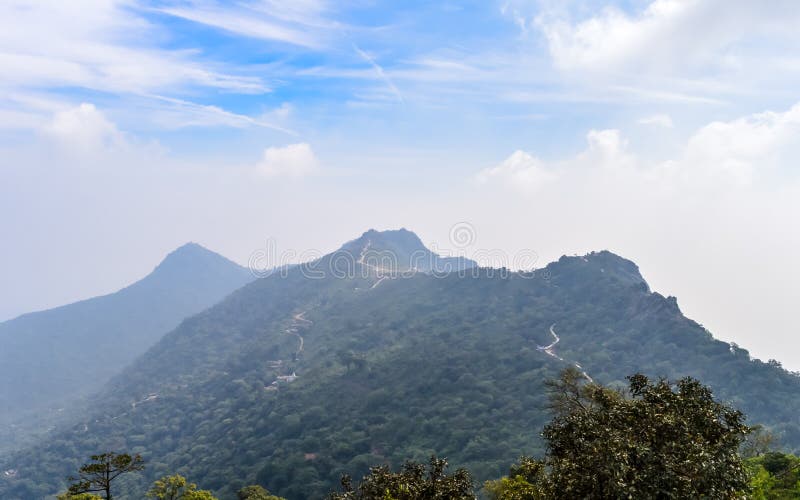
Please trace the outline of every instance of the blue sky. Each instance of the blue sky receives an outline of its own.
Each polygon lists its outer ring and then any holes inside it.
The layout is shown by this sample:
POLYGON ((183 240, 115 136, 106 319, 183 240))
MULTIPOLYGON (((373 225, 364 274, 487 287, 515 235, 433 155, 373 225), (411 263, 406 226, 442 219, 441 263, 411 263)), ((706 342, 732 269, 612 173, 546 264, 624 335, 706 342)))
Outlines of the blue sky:
POLYGON ((281 249, 333 249, 369 228, 409 227, 427 242, 446 250, 451 226, 467 220, 479 235, 473 249, 536 250, 542 264, 559 256, 608 248, 636 261, 656 291, 677 296, 685 312, 723 339, 736 341, 763 358, 776 358, 799 370, 796 332, 800 326, 794 310, 800 296, 798 154, 800 150, 800 39, 796 32, 800 16, 795 1, 704 0, 404 2, 300 0, 184 1, 107 0, 43 1, 11 0, 0 4, 0 259, 0 319, 118 289, 148 272, 169 250, 194 240, 243 264, 272 237, 281 249))

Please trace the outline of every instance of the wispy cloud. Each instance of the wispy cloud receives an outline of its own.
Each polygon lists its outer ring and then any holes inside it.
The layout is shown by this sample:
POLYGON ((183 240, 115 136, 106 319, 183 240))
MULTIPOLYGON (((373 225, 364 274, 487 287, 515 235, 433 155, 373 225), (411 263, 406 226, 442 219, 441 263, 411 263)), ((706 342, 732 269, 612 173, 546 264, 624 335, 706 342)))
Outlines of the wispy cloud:
POLYGON ((384 82, 386 86, 396 97, 399 102, 404 102, 403 96, 390 77, 386 73, 383 67, 376 62, 374 58, 357 46, 358 45, 353 44, 353 48, 362 59, 371 65, 377 76, 384 82))
POLYGON ((280 21, 273 16, 267 14, 265 10, 223 7, 216 4, 194 3, 187 6, 161 7, 154 10, 158 12, 220 29, 243 36, 266 40, 282 42, 308 48, 319 48, 324 45, 314 31, 298 29, 280 21))
MULTIPOLYGON (((137 14, 133 2, 125 0, 85 0, 81 2, 62 2, 54 1, 32 2, 0 2, 0 88, 4 89, 7 98, 0 100, 1 120, 7 128, 27 128, 33 126, 55 107, 76 106, 80 101, 73 96, 75 89, 84 94, 91 92, 130 101, 142 95, 180 94, 210 89, 243 94, 260 94, 270 90, 260 77, 244 74, 227 64, 203 61, 197 51, 166 49, 157 44, 163 37, 163 28, 153 24, 137 14), (48 109, 42 109, 43 102, 29 97, 50 94, 48 109), (9 99, 9 95, 28 96, 27 99, 9 99)), ((249 121, 244 117, 214 107, 205 109, 206 114, 227 115, 230 123, 241 123, 249 121)), ((253 125, 270 126, 254 120, 249 120, 253 125)))
POLYGON ((658 126, 666 128, 673 128, 674 124, 672 118, 667 114, 655 114, 657 115, 652 115, 642 118, 638 122, 640 124, 658 126))
POLYGON ((159 39, 159 28, 132 13, 126 2, 109 0, 87 0, 83 2, 5 2, 0 5, 0 68, 0 86, 15 88, 48 88, 72 86, 107 92, 123 93, 185 88, 189 86, 209 87, 235 91, 260 92, 266 90, 259 78, 237 75, 232 71, 219 70, 219 66, 201 62, 190 52, 161 49, 147 41, 159 39))
POLYGON ((252 126, 266 128, 278 131, 294 136, 299 135, 295 131, 265 120, 260 117, 256 118, 228 111, 217 106, 200 104, 182 99, 159 95, 149 94, 144 97, 168 104, 167 107, 158 108, 155 119, 168 128, 179 128, 195 126, 228 126, 240 128, 252 126))

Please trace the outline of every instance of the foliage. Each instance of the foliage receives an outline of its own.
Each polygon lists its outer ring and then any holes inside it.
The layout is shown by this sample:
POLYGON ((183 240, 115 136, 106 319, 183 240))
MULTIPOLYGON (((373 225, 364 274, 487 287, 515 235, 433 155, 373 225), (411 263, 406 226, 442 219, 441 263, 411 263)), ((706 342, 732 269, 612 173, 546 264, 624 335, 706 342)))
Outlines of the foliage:
POLYGON ((170 476, 166 476, 154 482, 151 488, 145 495, 149 498, 153 498, 159 500, 216 500, 209 490, 197 490, 197 485, 189 482, 182 476, 178 474, 170 476))
POLYGON ((447 460, 434 457, 430 457, 429 466, 411 461, 405 463, 400 472, 394 473, 386 466, 371 467, 369 474, 364 477, 357 487, 353 488, 350 476, 344 475, 341 481, 343 492, 330 494, 330 500, 473 500, 475 496, 473 489, 473 482, 469 472, 464 469, 459 469, 452 475, 446 474, 447 460))
POLYGON ((492 500, 537 500, 547 498, 547 493, 543 486, 546 480, 544 463, 529 457, 522 456, 518 464, 512 465, 508 475, 496 480, 488 481, 484 484, 484 493, 492 500))
POLYGON ((89 493, 71 494, 69 492, 60 494, 56 496, 57 500, 102 500, 102 497, 89 493))
POLYGON ((276 496, 271 494, 265 489, 257 484, 240 489, 237 493, 238 500, 286 500, 276 496))
POLYGON ((111 486, 113 482, 124 474, 140 471, 144 469, 144 461, 140 455, 118 454, 110 452, 97 455, 91 455, 91 462, 80 467, 79 476, 70 478, 71 484, 68 489, 69 493, 73 495, 85 493, 104 492, 106 500, 112 500, 111 486))
POLYGON ((549 448, 543 462, 526 459, 512 469, 508 477, 487 484, 486 490, 492 498, 507 500, 550 498, 735 498, 743 496, 749 488, 749 477, 737 451, 748 430, 742 413, 714 400, 710 390, 694 379, 684 378, 673 384, 663 380, 653 382, 643 375, 629 376, 629 391, 627 395, 593 383, 581 384, 581 373, 573 369, 567 371, 551 386, 554 417, 542 432, 549 448))
POLYGON ((750 459, 746 462, 750 477, 750 484, 752 491, 751 497, 755 500, 775 500, 794 499, 800 497, 800 458, 793 455, 772 451, 750 459))
POLYGON ((74 425, 56 430, 46 442, 22 452, 0 456, 0 470, 18 469, 15 479, 0 478, 0 498, 41 498, 64 487, 58 480, 76 468, 82 458, 101 449, 127 449, 148 457, 148 470, 119 484, 119 492, 140 499, 155 479, 177 471, 191 478, 202 478, 201 487, 224 499, 234 498, 243 485, 261 484, 274 494, 292 500, 320 498, 336 487, 343 472, 362 478, 373 464, 402 464, 405 460, 424 461, 433 454, 447 457, 453 466, 467 468, 480 483, 506 474, 514 456, 543 456, 546 450, 540 431, 550 419, 545 382, 576 361, 595 380, 615 389, 627 386, 626 375, 638 372, 677 380, 689 375, 708 384, 717 399, 745 411, 753 422, 767 425, 790 452, 800 446, 800 378, 778 367, 752 359, 745 350, 713 339, 703 327, 683 316, 675 300, 651 292, 633 264, 606 251, 581 257, 566 257, 538 272, 501 275, 495 269, 436 277, 420 273, 375 284, 375 276, 309 279, 296 268, 249 284, 209 310, 187 319, 92 399, 92 411, 74 425), (536 348, 554 342, 549 328, 554 324, 561 341, 554 348, 561 360, 536 348), (298 380, 267 390, 278 375, 298 374, 298 380), (295 326, 306 342, 296 360, 298 337, 286 331, 295 326), (299 325, 292 319, 300 312, 310 323, 299 325), (159 394, 156 399, 140 403, 148 394, 159 394))

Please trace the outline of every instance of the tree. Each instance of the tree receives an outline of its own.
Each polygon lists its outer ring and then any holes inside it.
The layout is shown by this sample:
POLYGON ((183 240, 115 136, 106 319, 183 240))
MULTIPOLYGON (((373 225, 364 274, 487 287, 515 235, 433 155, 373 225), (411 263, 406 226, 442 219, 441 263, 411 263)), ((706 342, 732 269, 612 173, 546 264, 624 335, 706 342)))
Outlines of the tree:
POLYGON ((748 459, 746 463, 750 471, 751 497, 755 500, 778 499, 800 498, 800 459, 796 456, 773 451, 748 459))
POLYGON ((62 494, 57 495, 57 500, 102 500, 102 497, 89 493, 82 493, 74 495, 67 492, 62 494))
POLYGON ((237 495, 239 500, 285 500, 281 497, 275 496, 271 494, 264 488, 258 485, 251 485, 253 486, 248 486, 238 491, 237 495))
POLYGON ((762 425, 756 425, 751 427, 751 431, 743 443, 740 451, 743 457, 748 459, 761 456, 768 452, 772 449, 776 447, 777 441, 776 437, 769 429, 765 429, 762 425))
POLYGON ((491 500, 536 500, 548 498, 542 487, 545 479, 545 470, 543 462, 527 457, 522 457, 519 464, 512 465, 508 476, 494 481, 486 481, 484 491, 491 500))
POLYGON ((118 454, 109 452, 98 455, 91 455, 91 462, 80 467, 78 478, 73 477, 67 478, 72 483, 68 489, 68 494, 75 496, 76 495, 88 493, 103 492, 106 500, 112 500, 111 486, 113 481, 122 475, 127 473, 140 471, 144 469, 144 461, 140 455, 118 454))
POLYGON ((628 393, 615 391, 594 383, 586 383, 577 370, 567 370, 558 381, 550 384, 553 419, 542 432, 549 448, 543 462, 523 462, 520 474, 510 474, 505 483, 487 483, 487 492, 503 499, 573 498, 735 498, 743 496, 749 490, 749 477, 738 451, 748 430, 741 412, 714 401, 710 390, 690 377, 671 383, 663 379, 653 383, 643 375, 630 376, 628 393))
POLYGON ((363 478, 358 487, 354 489, 349 476, 343 476, 341 482, 343 492, 330 494, 329 500, 452 500, 474 500, 473 482, 469 472, 464 469, 459 469, 452 475, 446 475, 447 461, 444 459, 438 459, 434 456, 430 458, 429 466, 414 462, 406 462, 399 473, 392 473, 388 466, 371 467, 369 474, 363 478))
POLYGON ((151 488, 145 495, 149 498, 153 498, 159 500, 216 500, 209 490, 197 490, 197 485, 193 483, 189 483, 183 476, 177 474, 172 476, 166 476, 154 482, 151 488))

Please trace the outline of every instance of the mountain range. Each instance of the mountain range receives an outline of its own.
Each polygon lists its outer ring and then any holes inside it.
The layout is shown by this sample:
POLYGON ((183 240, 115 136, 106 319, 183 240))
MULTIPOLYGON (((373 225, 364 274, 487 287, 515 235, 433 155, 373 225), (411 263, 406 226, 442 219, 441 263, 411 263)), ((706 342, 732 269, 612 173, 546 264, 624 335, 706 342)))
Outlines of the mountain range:
POLYGON ((125 366, 142 354, 182 320, 209 307, 253 279, 248 270, 196 244, 189 243, 173 251, 145 278, 117 292, 44 311, 27 314, 0 324, 0 439, 0 449, 20 443, 30 430, 54 417, 73 402, 98 390, 125 366))
POLYGON ((11 500, 43 498, 63 488, 63 479, 90 455, 108 449, 142 454, 148 465, 144 473, 124 480, 121 498, 139 498, 152 479, 177 471, 225 499, 233 499, 239 487, 255 482, 288 499, 324 498, 345 471, 357 477, 374 464, 400 465, 406 459, 424 460, 432 454, 446 456, 454 467, 467 467, 479 481, 501 476, 521 454, 538 455, 544 452, 540 432, 549 419, 545 382, 570 365, 581 369, 586 378, 612 386, 625 386, 625 377, 638 372, 657 377, 693 376, 712 387, 716 397, 744 410, 750 422, 767 425, 788 449, 800 448, 800 378, 774 363, 755 360, 743 348, 715 339, 703 326, 683 316, 676 299, 652 291, 634 263, 607 251, 562 258, 537 271, 521 272, 480 267, 467 259, 446 260, 432 253, 410 231, 370 231, 317 261, 293 267, 246 284, 215 305, 181 322, 89 399, 89 411, 78 420, 54 430, 41 443, 0 459, 0 470, 14 470, 13 477, 0 477, 0 497, 11 500), (434 264, 421 266, 416 254, 434 264))

